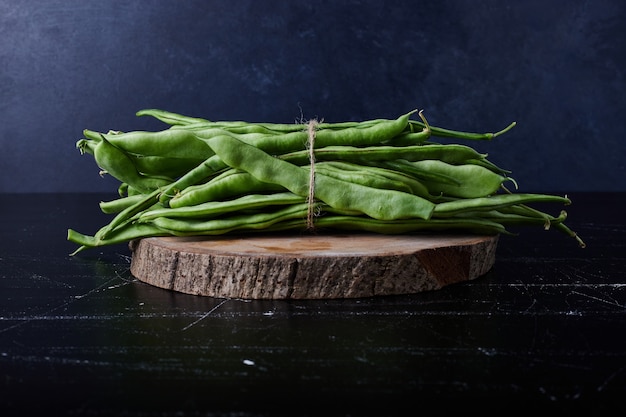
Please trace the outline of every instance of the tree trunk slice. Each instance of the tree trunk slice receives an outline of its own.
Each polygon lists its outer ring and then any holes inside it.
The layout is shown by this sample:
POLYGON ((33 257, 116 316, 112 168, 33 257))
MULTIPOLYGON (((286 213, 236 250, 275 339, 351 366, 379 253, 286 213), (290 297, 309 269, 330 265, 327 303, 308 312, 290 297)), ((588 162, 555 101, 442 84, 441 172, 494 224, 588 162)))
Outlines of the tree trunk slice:
POLYGON ((131 273, 139 280, 158 287, 189 294, 222 298, 259 299, 319 299, 352 298, 415 293, 438 289, 450 284, 471 280, 487 273, 494 264, 498 236, 454 235, 409 235, 343 234, 298 236, 273 234, 236 237, 231 236, 203 237, 153 237, 132 241, 129 246, 132 252, 131 273))

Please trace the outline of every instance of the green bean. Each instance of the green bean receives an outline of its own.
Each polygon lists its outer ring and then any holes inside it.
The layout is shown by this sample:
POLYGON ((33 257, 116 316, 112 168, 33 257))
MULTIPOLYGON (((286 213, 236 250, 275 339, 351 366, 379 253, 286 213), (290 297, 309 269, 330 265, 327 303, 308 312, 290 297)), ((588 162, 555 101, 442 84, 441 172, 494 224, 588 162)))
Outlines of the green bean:
MULTIPOLYGON (((406 126, 410 116, 414 111, 402 115, 398 119, 371 124, 363 128, 353 127, 336 130, 330 129, 316 130, 314 147, 319 148, 336 145, 351 146, 362 146, 379 144, 382 140, 388 140, 403 130, 406 126)), ((308 133, 304 126, 299 130, 283 134, 278 136, 274 135, 267 135, 248 138, 244 136, 232 136, 245 143, 250 144, 272 155, 278 155, 293 151, 306 149, 308 140, 308 133)), ((213 135, 206 137, 209 147, 213 135)), ((201 134, 197 133, 198 137, 203 138, 201 134)))
POLYGON ((214 132, 220 131, 224 133, 243 134, 258 134, 262 135, 281 134, 281 132, 274 131, 264 125, 256 124, 247 124, 227 126, 219 125, 213 122, 209 122, 207 123, 199 123, 181 126, 174 126, 173 129, 184 129, 188 131, 197 132, 202 136, 206 136, 214 132))
POLYGON ((157 204, 157 200, 160 190, 156 190, 148 194, 144 195, 143 194, 141 199, 128 206, 116 215, 111 222, 99 230, 95 235, 96 239, 101 240, 106 239, 108 235, 116 229, 130 222, 134 216, 149 208, 153 207, 157 204))
POLYGON ((176 218, 209 218, 232 212, 277 206, 290 204, 303 203, 307 199, 289 192, 279 192, 270 194, 250 194, 230 200, 218 201, 209 201, 197 205, 174 208, 163 208, 146 211, 139 216, 138 221, 143 222, 159 217, 176 218))
MULTIPOLYGON (((128 133, 98 134, 98 139, 88 140, 83 139, 76 143, 81 148, 81 152, 86 151, 90 153, 90 149, 95 147, 103 138, 126 154, 135 166, 137 171, 144 175, 151 176, 174 178, 181 176, 213 154, 205 142, 198 139, 190 132, 174 133, 170 130, 155 133, 151 132, 132 132, 128 133)), ((89 137, 93 135, 86 132, 89 137)))
MULTIPOLYGON (((369 232, 392 235, 393 234, 401 234, 431 232, 455 232, 464 231, 484 235, 511 234, 502 224, 486 219, 478 218, 458 219, 454 218, 444 219, 440 218, 422 219, 415 218, 392 220, 379 220, 364 216, 345 215, 321 216, 315 218, 315 229, 321 233, 325 230, 339 230, 369 232)), ((303 229, 305 225, 303 220, 293 220, 275 224, 271 231, 283 231, 303 229)))
POLYGON ((101 211, 106 214, 115 214, 120 212, 137 203, 145 197, 143 194, 138 194, 120 198, 110 201, 101 201, 99 204, 101 211))
MULTIPOLYGON (((331 162, 319 162, 315 164, 315 174, 323 174, 329 177, 370 187, 395 190, 410 193, 412 193, 412 189, 404 182, 395 179, 391 179, 387 176, 379 175, 375 169, 370 167, 364 168, 354 164, 345 163, 343 164, 335 164, 331 162)), ((311 169, 305 165, 304 169, 311 169)))
POLYGON ((94 157, 99 167, 103 170, 102 173, 108 173, 120 181, 142 192, 150 192, 170 183, 171 179, 153 176, 145 176, 138 172, 131 159, 121 150, 109 142, 106 138, 102 137, 102 139, 97 145, 94 150, 94 157))
MULTIPOLYGON (((133 224, 133 218, 138 214, 156 204, 158 194, 158 190, 146 195, 142 195, 136 201, 128 202, 131 204, 125 204, 125 208, 116 215, 112 221, 97 231, 94 236, 90 236, 82 234, 71 229, 68 230, 68 240, 81 245, 72 255, 73 255, 89 247, 108 245, 130 240, 132 234, 138 232, 131 227, 129 230, 129 225, 133 224)), ((150 226, 150 227, 139 228, 149 234, 141 236, 158 235, 164 235, 164 233, 150 226)))
POLYGON ((413 146, 422 145, 437 144, 428 140, 431 138, 432 131, 428 130, 428 135, 424 135, 425 129, 415 132, 402 132, 389 140, 381 142, 381 145, 396 146, 394 147, 405 146, 413 146))
POLYGON ((586 247, 586 243, 579 237, 577 233, 572 230, 566 225, 563 223, 556 223, 554 226, 557 230, 575 239, 581 248, 585 248, 586 247))
POLYGON ((137 112, 135 116, 151 116, 167 124, 172 125, 187 125, 195 123, 200 123, 207 122, 207 120, 202 118, 198 118, 186 116, 179 114, 163 110, 155 109, 144 109, 137 112))
MULTIPOLYGON (((315 197, 332 207, 360 211, 374 218, 381 219, 391 219, 411 217, 429 218, 435 205, 423 198, 411 194, 390 190, 372 188, 335 179, 322 175, 315 175, 315 197)), ((212 148, 221 159, 230 166, 248 172, 261 181, 280 185, 295 194, 306 197, 309 193, 309 172, 297 166, 269 155, 256 147, 244 143, 230 136, 220 136, 213 139, 211 143, 212 148)))
POLYGON ((471 164, 480 166, 500 175, 508 178, 506 179, 515 183, 515 180, 508 175, 513 171, 503 169, 498 166, 484 157, 479 159, 467 159, 464 164, 471 164))
MULTIPOLYGON (((491 140, 507 132, 516 126, 516 122, 513 122, 505 128, 495 133, 480 133, 466 132, 442 128, 430 125, 432 136, 470 140, 491 140)), ((411 120, 407 130, 410 132, 417 131, 426 127, 425 123, 414 120, 411 120)))
POLYGON ((546 230, 555 224, 564 222, 567 216, 566 212, 563 209, 557 217, 546 214, 539 216, 515 210, 516 206, 507 206, 499 209, 467 211, 454 215, 454 217, 459 219, 472 218, 482 218, 492 220, 504 225, 542 225, 546 230))
POLYGON ((456 215, 463 212, 472 211, 485 211, 515 205, 532 203, 536 202, 551 203, 561 203, 567 205, 572 202, 566 197, 542 194, 524 193, 519 194, 500 194, 487 197, 469 198, 463 198, 453 201, 438 203, 433 210, 433 217, 447 217, 456 215))
POLYGON ((128 154, 147 156, 157 156, 175 158, 181 158, 206 159, 214 154, 204 141, 200 139, 192 131, 168 129, 156 132, 135 131, 126 133, 114 134, 107 134, 101 135, 115 146, 121 149, 128 154))
POLYGON ((91 236, 80 233, 72 229, 68 229, 67 240, 72 242, 80 246, 73 252, 69 256, 73 256, 86 249, 95 247, 125 243, 135 239, 147 237, 167 236, 171 234, 151 224, 141 224, 136 223, 114 230, 108 234, 106 239, 99 238, 95 236, 91 236))
MULTIPOLYGON (((209 129, 220 129, 235 133, 254 132, 259 132, 271 134, 282 134, 306 131, 307 127, 307 122, 286 123, 259 123, 239 121, 207 121, 203 122, 175 126, 175 128, 182 129, 198 130, 209 129)), ((316 129, 321 130, 340 130, 348 128, 365 128, 380 123, 389 123, 394 121, 389 119, 373 119, 369 120, 356 122, 349 122, 327 123, 320 122, 316 124, 316 129)))
POLYGON ((93 141, 94 146, 101 141, 102 137, 104 134, 100 132, 93 131, 88 129, 84 129, 83 132, 83 136, 87 139, 82 139, 88 141, 93 141))
POLYGON ((121 197, 128 196, 129 186, 127 183, 122 182, 118 187, 118 195, 121 197))
MULTIPOLYGON (((385 177, 392 181, 400 182, 404 184, 410 193, 429 199, 431 202, 439 197, 431 195, 423 183, 412 177, 404 173, 380 167, 369 165, 364 165, 361 169, 365 168, 367 173, 371 172, 383 177, 385 177)), ((360 165, 339 161, 330 161, 325 163, 341 169, 349 170, 351 164, 358 168, 360 165)))
MULTIPOLYGON (((447 144, 449 145, 434 144, 432 145, 421 145, 397 147, 395 146, 376 146, 364 147, 342 146, 328 146, 315 150, 314 154, 316 160, 332 160, 361 161, 365 160, 376 161, 394 160, 401 159, 413 162, 423 160, 438 160, 452 164, 461 164, 473 159, 482 159, 487 156, 484 154, 480 154, 473 149, 463 145, 447 144)), ((303 150, 280 155, 279 158, 298 164, 302 164, 307 162, 309 157, 309 150, 303 150)))
MULTIPOLYGON (((563 220, 559 221, 552 221, 552 217, 541 211, 530 207, 525 204, 517 204, 517 205, 509 207, 508 210, 512 210, 530 216, 532 216, 545 219, 544 228, 547 229, 552 226, 559 231, 575 239, 581 248, 585 248, 586 244, 578 235, 577 233, 572 230, 564 223, 567 213, 563 210, 558 218, 563 220)), ((570 200, 566 198, 565 204, 570 204, 570 200)))
POLYGON ((535 219, 543 221, 544 227, 546 230, 549 229, 552 224, 554 224, 555 220, 565 221, 567 214, 563 209, 557 218, 556 218, 546 213, 541 211, 530 207, 524 204, 516 204, 511 206, 508 206, 498 209, 502 212, 509 214, 513 214, 525 217, 535 218, 535 219))
POLYGON ((282 186, 274 183, 270 183, 259 180, 248 172, 231 169, 206 182, 201 184, 188 186, 169 200, 169 206, 173 208, 178 208, 188 206, 194 206, 206 202, 225 199, 239 196, 249 193, 264 193, 280 191, 286 191, 282 186))
POLYGON ((503 225, 513 225, 517 226, 532 225, 543 225, 545 230, 553 228, 562 233, 575 239, 581 248, 585 248, 586 244, 581 238, 564 223, 567 217, 567 213, 563 210, 560 212, 559 216, 555 217, 528 207, 524 207, 523 204, 501 207, 497 210, 479 211, 473 213, 467 212, 455 215, 454 217, 461 219, 476 217, 493 220, 503 225))
POLYGON ((192 169, 204 162, 207 158, 187 158, 163 156, 141 155, 129 155, 137 170, 142 174, 150 176, 165 176, 173 179, 178 178, 184 175, 192 169))
MULTIPOLYGON (((256 126, 247 125, 235 126, 228 128, 212 126, 197 126, 187 126, 179 129, 187 134, 194 136, 196 140, 202 141, 206 144, 207 140, 214 136, 227 135, 232 135, 247 143, 253 143, 257 141, 274 138, 278 135, 284 133, 278 133, 261 129, 256 126)), ((173 127, 171 130, 175 130, 173 127)))
POLYGON ((433 195, 440 194, 447 196, 469 198, 484 197, 496 193, 508 178, 481 166, 473 164, 452 165, 440 160, 427 160, 412 162, 399 160, 386 162, 386 165, 407 173, 419 179, 433 195))
POLYGON ((130 196, 139 195, 143 195, 143 192, 140 191, 135 189, 135 188, 129 186, 127 189, 127 195, 130 196))
POLYGON ((97 142, 91 140, 85 139, 81 139, 76 142, 76 146, 79 150, 81 154, 88 154, 93 156, 95 151, 95 149, 97 142))
POLYGON ((206 220, 202 220, 186 219, 182 220, 165 217, 157 217, 151 220, 150 223, 162 230, 177 236, 202 235, 218 235, 236 231, 260 229, 266 230, 272 225, 282 221, 293 219, 305 219, 308 209, 308 203, 300 203, 291 205, 275 211, 264 213, 237 215, 229 217, 206 220))
POLYGON ((391 160, 387 161, 364 161, 376 166, 388 169, 392 169, 411 176, 423 183, 429 181, 434 183, 447 184, 456 186, 460 186, 461 183, 459 179, 455 177, 450 173, 432 171, 421 169, 415 166, 411 162, 404 160, 391 160))
POLYGON ((162 189, 162 191, 159 197, 159 202, 165 206, 169 205, 171 199, 175 197, 183 190, 193 185, 204 183, 207 180, 228 168, 221 159, 221 158, 215 155, 207 159, 197 166, 189 171, 185 174, 162 189))
POLYGON ((427 179, 424 183, 431 193, 435 194, 438 193, 455 197, 471 198, 489 196, 501 189, 503 183, 510 179, 481 166, 472 164, 452 165, 440 160, 424 160, 411 163, 413 166, 425 171, 441 173, 443 175, 449 175, 459 180, 459 185, 445 183, 432 182, 427 179))
POLYGON ((195 205, 214 200, 218 200, 242 195, 249 192, 253 193, 277 191, 285 191, 284 187, 276 184, 262 181, 247 172, 238 169, 230 168, 217 155, 189 173, 195 175, 195 182, 192 183, 192 175, 187 175, 175 183, 182 188, 165 200, 163 193, 158 200, 165 206, 176 208, 195 205), (215 167, 205 166, 213 160, 226 167, 220 174, 213 174, 215 167), (188 183, 180 183, 188 178, 188 183), (203 182, 208 177, 212 177, 203 182))

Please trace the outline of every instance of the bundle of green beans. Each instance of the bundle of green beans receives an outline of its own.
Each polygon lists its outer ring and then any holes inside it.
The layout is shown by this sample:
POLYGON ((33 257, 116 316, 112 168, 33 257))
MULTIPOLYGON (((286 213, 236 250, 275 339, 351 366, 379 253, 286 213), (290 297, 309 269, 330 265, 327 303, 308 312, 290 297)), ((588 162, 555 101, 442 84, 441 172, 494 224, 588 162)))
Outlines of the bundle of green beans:
POLYGON ((508 170, 500 168, 470 146, 452 143, 456 140, 490 140, 510 130, 515 123, 496 133, 471 133, 431 126, 421 112, 412 111, 397 118, 337 123, 318 122, 283 124, 236 121, 212 121, 154 109, 138 111, 137 116, 152 116, 168 125, 162 131, 102 132, 87 130, 77 144, 79 150, 94 157, 102 175, 111 175, 119 181, 118 198, 100 203, 100 209, 114 218, 92 236, 68 229, 68 240, 80 245, 73 255, 87 248, 122 243, 149 236, 181 236, 313 230, 317 233, 328 231, 363 231, 390 234, 459 231, 482 234, 511 234, 507 226, 533 225, 556 229, 574 238, 582 248, 585 244, 565 223, 566 211, 554 216, 529 206, 534 203, 571 204, 566 196, 512 192, 504 185, 509 181, 517 187, 508 170))

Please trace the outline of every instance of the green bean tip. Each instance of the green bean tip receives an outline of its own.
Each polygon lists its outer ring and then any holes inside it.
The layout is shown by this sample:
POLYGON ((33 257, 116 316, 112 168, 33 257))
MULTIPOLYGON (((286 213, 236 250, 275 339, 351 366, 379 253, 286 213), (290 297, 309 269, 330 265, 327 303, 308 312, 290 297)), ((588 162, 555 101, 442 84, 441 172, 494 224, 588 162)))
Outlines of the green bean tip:
POLYGON ((507 132, 517 125, 515 121, 514 121, 505 128, 502 130, 493 134, 492 134, 491 138, 494 138, 503 134, 507 132))

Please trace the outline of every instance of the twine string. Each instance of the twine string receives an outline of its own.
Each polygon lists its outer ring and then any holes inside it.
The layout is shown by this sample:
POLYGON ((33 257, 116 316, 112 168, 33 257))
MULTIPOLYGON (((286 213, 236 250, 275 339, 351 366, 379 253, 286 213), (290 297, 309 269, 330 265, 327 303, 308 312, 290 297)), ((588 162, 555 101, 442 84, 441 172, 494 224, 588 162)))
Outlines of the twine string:
POLYGON ((313 119, 308 122, 307 127, 308 139, 307 144, 309 152, 310 167, 309 184, 309 191, 307 199, 307 230, 314 230, 315 206, 314 202, 315 198, 315 162, 314 145, 318 123, 316 119, 313 119))

